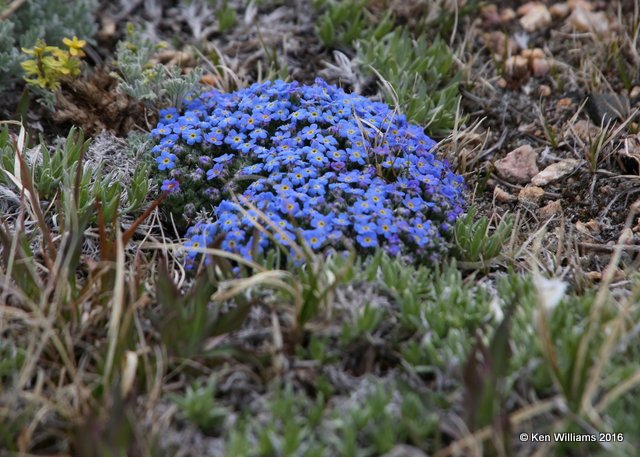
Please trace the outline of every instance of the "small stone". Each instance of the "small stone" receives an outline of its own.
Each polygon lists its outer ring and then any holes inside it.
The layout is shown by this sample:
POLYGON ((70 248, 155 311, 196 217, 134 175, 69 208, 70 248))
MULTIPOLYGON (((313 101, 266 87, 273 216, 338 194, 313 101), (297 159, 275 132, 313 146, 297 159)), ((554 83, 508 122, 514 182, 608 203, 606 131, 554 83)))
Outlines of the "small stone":
POLYGON ((215 87, 218 83, 219 82, 217 76, 211 73, 207 73, 203 74, 200 80, 201 83, 207 85, 215 87))
POLYGON ((517 45, 513 39, 503 32, 499 31, 492 31, 494 32, 487 33, 482 36, 486 47, 492 51, 497 60, 501 60, 517 53, 518 49, 517 45))
POLYGON ((602 273, 597 271, 590 271, 586 273, 585 272, 585 277, 592 282, 597 282, 601 281, 602 277, 602 273))
POLYGON ((598 127, 591 122, 587 120, 579 120, 572 125, 566 132, 567 136, 570 137, 569 133, 573 132, 581 140, 586 143, 591 142, 598 134, 600 130, 598 127))
POLYGON ((510 152, 506 157, 495 162, 496 171, 499 176, 508 181, 514 183, 525 184, 529 182, 531 178, 539 172, 536 162, 537 154, 530 145, 524 145, 510 152))
POLYGON ((570 98, 566 97, 559 99, 556 103, 556 109, 560 111, 566 110, 571 108, 573 105, 573 100, 570 98))
POLYGON ((539 210, 539 214, 542 219, 548 219, 556 215, 560 214, 562 210, 562 206, 559 200, 554 201, 550 202, 539 210))
POLYGON ((96 34, 98 39, 106 41, 110 40, 115 38, 117 31, 117 25, 113 19, 103 16, 101 20, 101 26, 100 30, 96 34))
POLYGON ((550 87, 547 85, 543 85, 545 84, 538 86, 538 92, 539 96, 543 97, 547 97, 551 95, 552 91, 550 87))
POLYGON ((630 93, 630 97, 635 99, 635 98, 640 96, 640 86, 635 86, 631 89, 630 93))
POLYGON ((520 55, 512 56, 507 59, 505 63, 505 71, 508 76, 515 79, 519 79, 527 76, 529 72, 528 69, 528 59, 520 55))
POLYGON ((504 89, 507 87, 507 81, 503 78, 499 78, 496 84, 499 88, 504 89))
POLYGON ((569 13, 570 12, 570 8, 568 4, 564 2, 560 3, 556 3, 552 5, 549 9, 550 14, 554 17, 557 18, 562 18, 566 17, 569 13))
POLYGON ((575 226, 577 231, 587 236, 592 237, 600 233, 599 227, 595 221, 591 220, 586 223, 580 221, 576 222, 575 226))
POLYGON ((600 224, 594 219, 590 219, 585 225, 585 226, 591 233, 596 234, 600 234, 601 232, 600 224))
POLYGON ((164 65, 171 66, 175 65, 178 66, 189 66, 193 62, 193 58, 190 54, 184 51, 180 51, 168 49, 159 52, 150 59, 150 63, 160 63, 164 65))
POLYGON ((587 0, 568 0, 567 3, 569 7, 570 10, 572 11, 578 8, 581 8, 587 11, 592 11, 593 9, 593 5, 587 0))
POLYGON ((535 58, 544 58, 545 56, 544 52, 542 49, 538 48, 533 48, 532 51, 532 57, 535 58))
POLYGON ((565 176, 573 172, 580 162, 576 159, 564 159, 547 167, 531 179, 531 183, 537 186, 544 186, 565 176))
POLYGON ((502 21, 495 4, 489 4, 481 7, 480 12, 483 18, 486 25, 493 26, 500 24, 502 21))
POLYGON ((497 202, 504 203, 512 202, 516 200, 515 196, 507 192, 501 188, 497 186, 494 188, 494 192, 493 194, 497 202))
POLYGON ((540 2, 534 1, 530 1, 522 5, 516 10, 517 14, 517 15, 522 16, 526 15, 531 9, 534 5, 538 4, 540 2))
POLYGON ((516 12, 511 8, 506 8, 501 11, 500 16, 500 17, 503 22, 508 22, 516 18, 516 12))
POLYGON ((518 132, 525 134, 529 134, 534 135, 536 130, 537 130, 537 126, 536 122, 531 122, 526 124, 522 123, 517 128, 518 132))
POLYGON ((519 193, 518 197, 518 201, 525 204, 532 204, 539 205, 544 197, 544 191, 542 188, 535 186, 529 186, 522 189, 519 193))
POLYGON ((550 12, 544 4, 540 3, 535 3, 526 9, 526 13, 520 19, 520 23, 527 32, 534 32, 550 25, 552 20, 550 12))
POLYGON ((580 32, 588 33, 589 32, 602 36, 608 35, 610 31, 610 25, 607 17, 603 11, 595 12, 589 11, 581 7, 576 7, 566 21, 569 26, 580 32))
POLYGON ((550 65, 547 59, 543 58, 534 58, 531 64, 531 67, 534 75, 539 77, 544 76, 548 73, 550 69, 550 65))

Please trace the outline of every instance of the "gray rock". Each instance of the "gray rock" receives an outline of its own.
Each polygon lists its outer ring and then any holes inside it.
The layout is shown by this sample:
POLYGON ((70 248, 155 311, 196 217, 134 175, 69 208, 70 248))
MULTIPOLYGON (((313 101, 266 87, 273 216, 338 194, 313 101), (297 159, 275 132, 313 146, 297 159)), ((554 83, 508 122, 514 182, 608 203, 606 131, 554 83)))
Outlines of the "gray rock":
POLYGON ((591 94, 588 98, 585 107, 589 116, 596 125, 605 125, 611 122, 622 121, 628 117, 630 110, 630 101, 628 97, 620 94, 591 94))

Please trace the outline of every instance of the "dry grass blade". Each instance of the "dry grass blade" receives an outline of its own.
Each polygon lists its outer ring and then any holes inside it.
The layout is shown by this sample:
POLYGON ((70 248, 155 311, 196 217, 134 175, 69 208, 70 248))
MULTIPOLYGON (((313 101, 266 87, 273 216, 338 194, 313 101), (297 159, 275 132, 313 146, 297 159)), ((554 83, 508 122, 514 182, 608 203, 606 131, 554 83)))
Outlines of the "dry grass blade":
POLYGON ((26 0, 13 0, 4 10, 0 12, 0 20, 6 20, 26 2, 26 0))
MULTIPOLYGON (((609 289, 620 262, 623 247, 633 236, 631 229, 635 216, 640 210, 640 202, 636 202, 631 208, 627 218, 625 228, 619 238, 617 246, 609 263, 606 268, 602 277, 602 281, 592 308, 592 312, 589 318, 590 325, 585 339, 580 342, 578 365, 586 363, 586 349, 589 341, 598 329, 597 323, 600 319, 609 289)), ((617 316, 606 332, 607 337, 602 347, 598 358, 590 373, 589 379, 587 383, 581 405, 581 409, 588 413, 593 411, 593 402, 605 367, 610 361, 615 342, 618 340, 630 313, 630 309, 636 303, 637 292, 629 296, 619 311, 617 316)), ((575 386, 577 380, 573 380, 575 386)))
POLYGON ((241 212, 244 217, 248 217, 254 227, 263 234, 273 241, 275 241, 274 235, 271 233, 261 224, 249 217, 249 212, 241 205, 243 204, 256 213, 264 223, 272 229, 276 233, 280 234, 287 243, 295 252, 299 259, 305 258, 309 253, 303 248, 265 214, 254 205, 245 197, 241 196, 240 198, 234 195, 233 197, 237 207, 241 212))
POLYGON ((105 385, 109 385, 109 381, 111 378, 117 346, 119 342, 119 332, 124 310, 125 292, 124 286, 125 284, 125 259, 122 233, 116 229, 116 236, 115 253, 116 257, 114 266, 115 272, 115 280, 111 304, 111 310, 108 331, 108 351, 105 364, 104 375, 104 381, 105 385))
POLYGON ((230 299, 257 286, 269 286, 287 292, 293 300, 294 307, 298 312, 302 309, 303 301, 301 293, 300 286, 295 277, 288 272, 280 270, 281 271, 266 271, 257 273, 249 277, 235 280, 229 280, 221 283, 221 289, 213 295, 212 299, 216 301, 222 302, 230 299))
POLYGON ((165 251, 166 250, 171 250, 176 252, 183 251, 192 252, 209 255, 213 257, 217 257, 226 259, 237 262, 259 272, 263 271, 267 271, 266 268, 252 261, 246 259, 240 255, 219 249, 199 247, 186 247, 179 243, 169 243, 165 242, 161 243, 155 242, 148 242, 140 246, 143 248, 165 251))
MULTIPOLYGON (((433 454, 433 457, 446 457, 458 455, 464 455, 464 451, 473 447, 478 446, 478 443, 486 440, 492 437, 493 433, 493 426, 486 426, 469 435, 455 441, 446 447, 439 450, 433 454)), ((510 423, 516 426, 521 424, 543 414, 546 414, 558 408, 562 401, 560 395, 552 398, 538 402, 534 404, 526 406, 509 415, 509 419, 510 423)))

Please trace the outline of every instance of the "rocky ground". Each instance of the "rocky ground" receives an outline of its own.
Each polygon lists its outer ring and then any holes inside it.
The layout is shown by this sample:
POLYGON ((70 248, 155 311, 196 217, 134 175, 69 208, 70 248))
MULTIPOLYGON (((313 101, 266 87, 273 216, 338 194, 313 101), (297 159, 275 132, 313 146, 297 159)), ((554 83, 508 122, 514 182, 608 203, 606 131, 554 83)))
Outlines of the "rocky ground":
MULTIPOLYGON (((450 134, 439 138, 438 155, 447 159, 467 179, 469 202, 491 221, 491 232, 509 215, 515 215, 515 224, 502 252, 510 261, 460 263, 460 287, 474 281, 495 294, 497 281, 511 268, 519 272, 539 271, 566 281, 574 292, 598 286, 617 246, 624 246, 610 288, 628 297, 633 272, 638 270, 640 246, 640 57, 638 46, 640 7, 637 1, 566 0, 533 2, 452 0, 430 1, 370 0, 365 9, 373 21, 392 11, 398 26, 413 31, 422 30, 429 41, 442 36, 453 50, 460 75, 460 101, 456 126, 450 134)), ((167 47, 156 55, 153 61, 180 66, 186 74, 197 66, 204 70, 201 82, 228 91, 262 79, 279 77, 309 83, 318 77, 373 98, 378 95, 378 81, 360 71, 353 46, 327 48, 314 30, 319 15, 308 0, 227 2, 236 12, 235 24, 222 32, 219 19, 208 2, 104 0, 95 16, 100 29, 87 49, 88 74, 63 86, 53 113, 34 104, 25 123, 31 132, 51 141, 76 124, 96 140, 91 154, 112 154, 111 167, 118 168, 130 132, 148 132, 156 122, 154 111, 116 90, 117 82, 110 73, 117 42, 126 36, 127 23, 137 24, 153 42, 167 41, 167 47)), ((163 376, 146 372, 149 394, 130 405, 142 430, 157 437, 158 451, 175 455, 223 455, 226 436, 204 432, 184 419, 174 401, 160 393, 183 389, 192 373, 219 373, 217 393, 230 413, 226 420, 234 424, 242 411, 254 412, 257 422, 268 424, 272 417, 264 415, 269 391, 266 381, 276 376, 303 392, 318 396, 317 379, 323 378, 336 390, 326 409, 357 408, 360 400, 375 390, 365 373, 373 374, 385 385, 401 381, 423 396, 435 390, 454 405, 450 411, 438 411, 442 441, 435 455, 459 455, 454 445, 464 440, 467 432, 457 419, 464 414, 465 399, 449 378, 463 369, 462 360, 451 360, 445 370, 421 373, 402 367, 397 353, 383 345, 397 321, 384 322, 367 341, 340 348, 339 361, 326 365, 294 355, 274 337, 276 314, 255 306, 241 330, 211 343, 239 347, 243 354, 274 352, 276 361, 263 373, 251 357, 203 363, 190 361, 163 376)), ((362 281, 338 287, 333 306, 337 315, 347 316, 371 306, 397 316, 397 297, 375 282, 362 281)), ((524 384, 530 366, 513 381, 517 394, 508 401, 509 412, 542 400, 524 384)), ((335 322, 322 322, 313 328, 336 348, 343 327, 335 322)), ((0 118, 12 118, 20 96, 19 91, 0 100, 0 118)), ((418 446, 398 444, 385 457, 425 457, 418 446)), ((111 425, 98 419, 86 423, 87 436, 96 437, 111 425)), ((512 455, 534 455, 534 449, 520 443, 512 455)), ((401 409, 402 399, 392 396, 389 409, 401 409)), ((141 333, 148 330, 149 322, 136 322, 141 333)), ((133 447, 139 455, 151 455, 151 451, 133 447)), ((184 272, 177 268, 174 276, 183 279, 184 272)), ((564 455, 582 455, 565 449, 564 455)), ((303 342, 306 350, 311 331, 303 342)), ((560 416, 549 413, 546 421, 560 416)))

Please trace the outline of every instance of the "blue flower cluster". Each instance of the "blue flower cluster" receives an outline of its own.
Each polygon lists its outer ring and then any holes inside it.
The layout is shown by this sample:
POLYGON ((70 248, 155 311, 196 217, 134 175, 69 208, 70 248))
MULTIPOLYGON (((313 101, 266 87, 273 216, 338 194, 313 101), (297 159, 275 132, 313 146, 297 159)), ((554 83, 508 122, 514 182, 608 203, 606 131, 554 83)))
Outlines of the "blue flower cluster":
MULTIPOLYGON (((447 162, 437 160, 431 152, 436 144, 422 130, 386 105, 342 90, 317 78, 313 86, 280 81, 259 83, 233 93, 207 92, 189 102, 183 114, 172 108, 161 111, 161 119, 151 135, 159 141, 152 150, 159 170, 168 177, 162 182, 162 189, 176 194, 198 195, 213 211, 211 219, 199 221, 188 229, 186 246, 207 246, 217 234, 225 233, 222 248, 249 257, 253 249, 263 252, 273 243, 263 235, 255 240, 258 215, 251 211, 241 211, 232 195, 243 196, 270 218, 280 230, 270 230, 281 245, 289 246, 289 239, 303 239, 314 250, 342 250, 354 244, 360 251, 371 252, 379 246, 392 255, 436 259, 446 246, 446 237, 463 206, 463 178, 452 172, 447 162)), ((186 262, 191 266, 198 255, 191 251, 186 262)))

